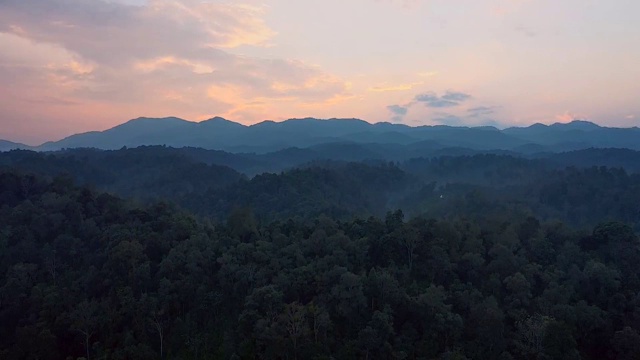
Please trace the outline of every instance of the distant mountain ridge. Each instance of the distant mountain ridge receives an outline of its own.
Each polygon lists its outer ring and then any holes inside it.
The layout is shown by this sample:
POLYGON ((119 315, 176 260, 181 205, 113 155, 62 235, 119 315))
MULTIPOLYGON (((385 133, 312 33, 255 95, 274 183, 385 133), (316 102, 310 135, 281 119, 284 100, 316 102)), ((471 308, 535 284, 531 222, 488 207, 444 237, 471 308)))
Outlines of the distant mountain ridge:
POLYGON ((18 150, 19 149, 21 150, 33 148, 27 145, 4 140, 0 140, 0 151, 18 150))
MULTIPOLYGON (((474 127, 457 127, 441 125, 412 127, 404 124, 394 124, 385 122, 372 124, 358 119, 331 119, 323 120, 311 118, 285 120, 281 122, 267 121, 252 125, 243 125, 218 117, 200 122, 193 122, 175 117, 157 118, 147 118, 141 117, 104 131, 97 131, 73 135, 59 141, 45 143, 32 149, 43 151, 51 151, 66 148, 82 148, 115 149, 148 145, 164 145, 172 147, 191 147, 240 153, 244 152, 267 153, 295 147, 308 148, 325 144, 351 143, 356 144, 380 144, 396 146, 416 146, 427 143, 440 148, 460 147, 476 150, 504 150, 527 153, 567 151, 591 148, 625 148, 640 150, 640 129, 603 127, 588 121, 577 120, 570 123, 558 123, 550 125, 536 124, 526 127, 513 127, 502 130, 490 126, 474 127)), ((0 141, 0 150, 9 150, 13 148, 32 148, 25 145, 0 141)))

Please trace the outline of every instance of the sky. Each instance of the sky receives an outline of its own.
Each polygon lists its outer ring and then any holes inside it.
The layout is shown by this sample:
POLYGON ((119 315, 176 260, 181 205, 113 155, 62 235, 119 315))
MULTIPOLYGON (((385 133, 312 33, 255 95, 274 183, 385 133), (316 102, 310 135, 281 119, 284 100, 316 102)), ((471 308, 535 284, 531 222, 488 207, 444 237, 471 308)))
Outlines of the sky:
POLYGON ((85 131, 104 130, 133 118, 177 116, 195 122, 218 116, 246 124, 292 118, 358 118, 371 122, 385 121, 410 125, 515 126, 586 119, 607 126, 636 126, 640 121, 640 0, 235 0, 0 0, 0 138, 34 145, 85 131))

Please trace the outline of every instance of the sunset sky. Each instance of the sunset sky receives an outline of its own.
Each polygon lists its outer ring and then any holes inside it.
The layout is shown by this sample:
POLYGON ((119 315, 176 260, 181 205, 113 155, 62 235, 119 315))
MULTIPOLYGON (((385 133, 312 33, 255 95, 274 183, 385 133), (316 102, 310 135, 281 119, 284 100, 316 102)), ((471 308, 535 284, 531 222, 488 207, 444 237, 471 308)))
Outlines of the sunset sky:
POLYGON ((416 125, 494 125, 499 127, 587 119, 605 126, 636 126, 640 121, 640 0, 260 0, 217 1, 179 0, 0 0, 0 139, 36 144, 91 130, 103 130, 139 116, 157 117, 174 116, 196 121, 218 116, 247 124, 298 117, 356 117, 372 122, 388 121, 416 125))

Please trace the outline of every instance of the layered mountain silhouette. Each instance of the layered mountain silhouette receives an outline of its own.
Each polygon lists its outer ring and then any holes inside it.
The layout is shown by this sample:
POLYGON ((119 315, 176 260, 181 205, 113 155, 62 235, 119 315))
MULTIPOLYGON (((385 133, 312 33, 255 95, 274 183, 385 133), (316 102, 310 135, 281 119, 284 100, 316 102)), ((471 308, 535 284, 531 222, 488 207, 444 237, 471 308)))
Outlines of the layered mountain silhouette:
MULTIPOLYGON (((333 119, 323 120, 311 118, 286 120, 282 122, 267 121, 248 126, 217 117, 197 123, 174 117, 161 118, 137 118, 105 131, 77 134, 58 141, 46 143, 32 149, 42 151, 59 150, 65 148, 82 148, 115 149, 148 145, 164 145, 172 147, 190 147, 239 153, 243 152, 266 153, 293 148, 304 149, 320 147, 327 151, 354 152, 354 156, 360 158, 369 152, 376 153, 414 153, 419 154, 440 149, 501 150, 522 153, 557 152, 593 148, 624 148, 640 150, 640 129, 636 127, 630 128, 617 128, 603 127, 587 121, 576 121, 564 124, 559 123, 551 125, 535 124, 528 127, 514 127, 501 130, 493 127, 411 126, 401 124, 381 123, 372 124, 358 119, 333 119)), ((7 150, 16 148, 27 149, 26 145, 0 141, 0 150, 7 150)))
POLYGON ((26 145, 9 141, 4 140, 0 140, 0 151, 6 151, 18 149, 31 149, 31 147, 26 145))

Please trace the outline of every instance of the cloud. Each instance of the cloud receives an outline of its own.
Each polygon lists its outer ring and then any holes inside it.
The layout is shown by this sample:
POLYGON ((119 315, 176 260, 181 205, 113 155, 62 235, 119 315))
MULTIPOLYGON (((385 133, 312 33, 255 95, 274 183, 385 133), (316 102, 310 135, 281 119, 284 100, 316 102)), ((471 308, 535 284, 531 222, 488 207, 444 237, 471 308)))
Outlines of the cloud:
POLYGON ((491 115, 495 113, 495 110, 499 107, 493 106, 478 106, 480 107, 475 107, 467 109, 468 117, 469 117, 473 118, 486 116, 491 115))
MULTIPOLYGON (((472 96, 466 93, 451 91, 447 91, 444 95, 440 96, 435 92, 429 92, 418 94, 409 102, 404 105, 390 105, 386 107, 393 115, 392 120, 398 122, 403 121, 410 108, 417 104, 423 104, 427 107, 436 109, 443 108, 452 108, 460 106, 464 102, 472 98, 472 96)), ((448 117, 451 115, 440 113, 442 120, 453 121, 454 119, 448 117)))
POLYGON ((436 108, 454 107, 459 105, 459 102, 447 100, 439 97, 434 93, 428 93, 424 94, 419 94, 413 99, 418 102, 425 103, 425 105, 429 107, 436 108))
POLYGON ((442 99, 449 101, 462 102, 467 100, 472 97, 471 96, 467 94, 459 92, 452 92, 448 91, 445 95, 442 96, 442 99))
MULTIPOLYGON (((14 103, 26 102, 44 105, 26 108, 12 120, 0 119, 0 129, 21 118, 34 122, 29 126, 45 125, 51 128, 42 127, 43 137, 59 132, 66 127, 54 120, 64 122, 76 131, 107 127, 123 121, 122 116, 159 115, 173 114, 188 118, 212 113, 221 115, 269 113, 268 118, 298 114, 282 113, 283 109, 292 112, 307 112, 309 108, 323 109, 350 96, 346 81, 318 67, 294 60, 261 58, 239 55, 233 52, 240 46, 269 47, 276 33, 265 24, 264 17, 267 7, 238 4, 234 2, 209 2, 197 0, 152 0, 135 4, 102 0, 0 0, 0 76, 0 82, 11 85, 0 89, 0 96, 10 97, 14 103), (64 110, 45 107, 53 100, 55 94, 56 104, 67 104, 64 110), (109 109, 108 113, 85 116, 103 108, 109 109)), ((1 102, 0 113, 10 113, 7 103, 1 102)), ((261 118, 244 118, 233 120, 255 121, 261 118)))
POLYGON ((577 115, 571 112, 567 111, 565 113, 561 114, 555 116, 558 121, 565 123, 565 122, 569 122, 580 119, 584 119, 586 117, 578 115, 577 115))
POLYGON ((14 33, 18 29, 34 41, 57 44, 65 48, 76 51, 83 57, 96 61, 122 62, 135 58, 148 58, 165 56, 169 53, 186 53, 192 56, 202 47, 230 48, 242 45, 265 46, 275 33, 267 27, 262 18, 265 8, 194 0, 149 0, 146 6, 134 6, 102 0, 89 1, 85 0, 6 0, 0 3, 0 31, 14 33))
POLYGON ((416 86, 423 84, 423 82, 416 82, 412 83, 395 85, 390 85, 384 84, 377 86, 375 86, 368 88, 368 91, 375 92, 382 92, 405 91, 413 89, 416 86))
POLYGON ((403 116, 407 114, 408 110, 409 109, 405 106, 397 105, 391 105, 387 107, 389 109, 388 110, 397 115, 403 116))
POLYGON ((455 92, 447 91, 444 96, 439 97, 436 92, 431 92, 420 94, 415 96, 414 100, 417 102, 424 103, 426 107, 437 108, 441 108, 454 107, 458 106, 463 102, 472 97, 467 94, 459 92, 455 92))
POLYGON ((407 104, 409 105, 391 105, 387 106, 387 108, 394 116, 391 117, 392 121, 397 122, 402 122, 408 111, 411 104, 407 104))

